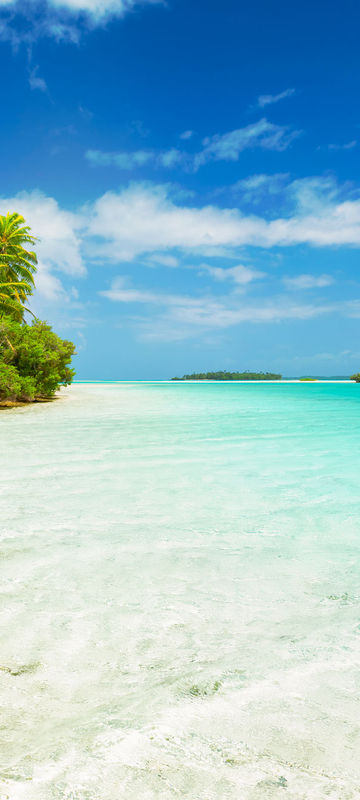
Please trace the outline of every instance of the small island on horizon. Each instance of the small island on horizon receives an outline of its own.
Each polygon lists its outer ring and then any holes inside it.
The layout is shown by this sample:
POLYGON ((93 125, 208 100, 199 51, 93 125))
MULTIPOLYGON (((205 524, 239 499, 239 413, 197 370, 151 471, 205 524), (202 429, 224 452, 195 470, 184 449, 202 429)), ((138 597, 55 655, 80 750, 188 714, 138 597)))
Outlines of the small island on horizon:
POLYGON ((268 372, 241 372, 219 371, 215 372, 210 372, 186 374, 181 377, 182 378, 176 377, 171 378, 172 381, 203 380, 230 381, 238 381, 242 380, 246 381, 251 380, 281 380, 282 376, 281 374, 268 372))

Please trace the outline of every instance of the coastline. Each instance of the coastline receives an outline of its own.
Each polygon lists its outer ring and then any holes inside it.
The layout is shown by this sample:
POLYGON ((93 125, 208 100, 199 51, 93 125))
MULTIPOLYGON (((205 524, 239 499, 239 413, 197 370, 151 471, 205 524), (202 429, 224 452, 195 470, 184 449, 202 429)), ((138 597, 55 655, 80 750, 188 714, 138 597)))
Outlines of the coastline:
POLYGON ((49 398, 35 398, 34 400, 24 401, 0 400, 0 410, 2 410, 32 405, 39 403, 49 403, 57 399, 57 396, 49 398))
MULTIPOLYGON (((311 384, 334 385, 355 384, 356 382, 349 379, 344 380, 328 379, 316 379, 309 381, 305 381, 299 378, 290 378, 292 379, 272 380, 231 380, 227 381, 211 380, 198 380, 174 381, 170 379, 109 380, 87 379, 73 381, 72 386, 91 385, 160 385, 169 384, 173 385, 186 384, 198 385, 202 384, 231 385, 238 384, 253 385, 268 385, 311 384)), ((34 400, 24 401, 0 400, 0 411, 53 402, 59 399, 60 393, 60 389, 54 397, 46 398, 35 398, 34 400)), ((72 388, 68 385, 67 390, 72 388)))

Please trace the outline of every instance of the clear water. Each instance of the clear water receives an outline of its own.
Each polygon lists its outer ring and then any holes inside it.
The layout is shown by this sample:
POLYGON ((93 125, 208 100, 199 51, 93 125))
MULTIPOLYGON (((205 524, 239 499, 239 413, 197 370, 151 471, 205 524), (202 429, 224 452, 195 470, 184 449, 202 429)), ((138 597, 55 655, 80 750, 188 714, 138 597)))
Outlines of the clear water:
POLYGON ((88 384, 65 390, 59 401, 0 413, 1 625, 0 687, 1 699, 1 767, 0 800, 173 800, 264 800, 271 798, 351 800, 360 796, 360 386, 335 384, 88 384))

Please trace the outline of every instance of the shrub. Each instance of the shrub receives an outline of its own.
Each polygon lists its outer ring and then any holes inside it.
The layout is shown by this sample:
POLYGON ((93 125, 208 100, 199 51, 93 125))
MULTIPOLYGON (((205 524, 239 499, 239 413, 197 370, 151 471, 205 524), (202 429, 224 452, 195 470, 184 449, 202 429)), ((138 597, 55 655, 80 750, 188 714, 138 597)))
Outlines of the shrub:
POLYGON ((0 399, 15 401, 18 398, 21 392, 21 379, 15 367, 6 364, 0 361, 0 399))
POLYGON ((39 398, 51 398, 61 385, 67 385, 71 383, 75 373, 70 366, 71 358, 75 351, 75 346, 71 341, 63 340, 52 331, 51 326, 44 322, 35 320, 31 325, 6 317, 0 321, 0 399, 22 400, 29 401, 39 398))

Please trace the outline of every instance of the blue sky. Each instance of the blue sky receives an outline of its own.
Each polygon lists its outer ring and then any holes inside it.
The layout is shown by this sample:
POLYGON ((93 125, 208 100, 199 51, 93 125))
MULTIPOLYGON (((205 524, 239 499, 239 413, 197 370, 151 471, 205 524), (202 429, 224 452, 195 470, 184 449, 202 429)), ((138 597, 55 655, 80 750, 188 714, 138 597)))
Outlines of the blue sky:
POLYGON ((32 304, 36 313, 77 344, 76 368, 79 378, 124 379, 165 378, 199 369, 272 369, 286 374, 347 374, 360 369, 360 283, 359 274, 360 220, 359 8, 355 2, 308 2, 213 0, 188 1, 85 0, 0 2, 0 56, 3 75, 1 141, 2 154, 1 214, 13 209, 22 212, 39 238, 38 290, 32 304))

